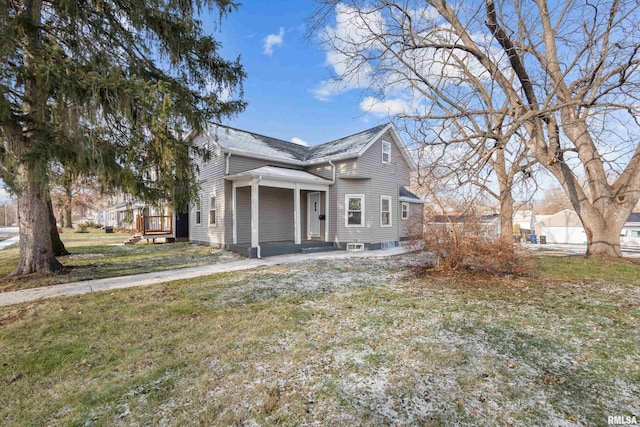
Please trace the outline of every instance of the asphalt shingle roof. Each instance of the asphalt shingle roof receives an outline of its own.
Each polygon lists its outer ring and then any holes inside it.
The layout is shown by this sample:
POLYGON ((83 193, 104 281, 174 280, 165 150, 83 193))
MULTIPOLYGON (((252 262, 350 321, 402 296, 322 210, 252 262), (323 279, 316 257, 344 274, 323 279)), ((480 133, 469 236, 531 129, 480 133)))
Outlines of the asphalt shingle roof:
POLYGON ((403 187, 400 187, 399 190, 399 197, 409 198, 417 200, 421 200, 419 197, 410 191, 403 187))
POLYGON ((311 147, 307 147, 282 140, 250 132, 216 124, 211 124, 208 129, 208 135, 224 148, 287 160, 304 162, 350 154, 356 155, 388 124, 383 124, 361 132, 311 147))

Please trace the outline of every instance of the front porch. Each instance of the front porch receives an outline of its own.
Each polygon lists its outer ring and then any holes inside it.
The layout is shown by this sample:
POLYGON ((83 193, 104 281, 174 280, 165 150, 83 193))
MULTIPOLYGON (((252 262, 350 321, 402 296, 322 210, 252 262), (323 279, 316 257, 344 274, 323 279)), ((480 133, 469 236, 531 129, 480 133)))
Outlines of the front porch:
POLYGON ((232 210, 232 239, 227 248, 251 257, 261 257, 292 253, 311 248, 329 248, 333 246, 329 239, 329 187, 333 182, 304 171, 267 166, 226 177, 232 184, 231 204, 232 210))
POLYGON ((142 239, 149 239, 162 238, 171 239, 175 238, 175 235, 173 227, 173 215, 136 215, 136 233, 142 239))

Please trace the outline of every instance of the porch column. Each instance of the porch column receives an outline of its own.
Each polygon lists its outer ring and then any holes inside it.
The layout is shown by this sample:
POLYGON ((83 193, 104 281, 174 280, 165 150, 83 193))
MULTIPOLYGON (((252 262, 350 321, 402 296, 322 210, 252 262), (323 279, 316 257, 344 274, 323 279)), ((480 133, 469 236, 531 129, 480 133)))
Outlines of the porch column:
POLYGON ((251 247, 259 247, 259 187, 258 180, 254 178, 251 185, 251 247))
POLYGON ((294 191, 294 234, 295 244, 301 244, 301 223, 300 210, 301 212, 300 205, 300 191, 299 184, 296 181, 294 191))
POLYGON ((327 191, 324 191, 325 199, 324 205, 325 207, 325 241, 328 242, 329 240, 329 190, 325 190, 327 191))
POLYGON ((237 208, 236 204, 237 196, 237 187, 235 181, 232 184, 232 241, 234 245, 237 244, 237 208))

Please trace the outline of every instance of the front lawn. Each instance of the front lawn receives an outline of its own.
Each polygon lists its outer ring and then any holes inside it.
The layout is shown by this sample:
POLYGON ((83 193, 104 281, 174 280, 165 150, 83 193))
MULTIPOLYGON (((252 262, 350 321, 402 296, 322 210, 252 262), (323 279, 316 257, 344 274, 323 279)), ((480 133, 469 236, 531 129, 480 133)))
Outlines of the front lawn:
POLYGON ((7 425, 592 425, 607 425, 607 416, 640 416, 640 265, 630 261, 617 261, 601 267, 581 257, 563 258, 561 269, 555 258, 540 258, 537 277, 492 280, 469 276, 423 277, 410 267, 421 260, 416 254, 402 257, 303 262, 286 266, 212 276, 135 289, 62 298, 0 309, 0 423, 7 425))
POLYGON ((60 235, 71 255, 57 258, 66 267, 62 272, 49 276, 32 275, 24 277, 4 277, 16 269, 19 252, 18 243, 0 251, 0 292, 3 292, 78 281, 158 271, 232 261, 241 258, 235 254, 211 247, 194 245, 188 243, 154 244, 141 242, 135 245, 122 245, 131 235, 118 233, 108 234, 103 232, 81 233, 65 232, 60 235))

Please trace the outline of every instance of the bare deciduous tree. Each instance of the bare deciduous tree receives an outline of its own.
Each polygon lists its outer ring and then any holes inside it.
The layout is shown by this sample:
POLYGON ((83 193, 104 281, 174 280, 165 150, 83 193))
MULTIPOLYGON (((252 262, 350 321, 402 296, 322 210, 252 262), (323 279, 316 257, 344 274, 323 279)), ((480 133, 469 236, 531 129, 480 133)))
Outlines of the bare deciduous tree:
POLYGON ((399 116, 417 120, 438 135, 436 141, 468 142, 458 157, 490 162, 499 183, 514 172, 527 171, 533 158, 553 176, 564 190, 582 221, 587 234, 589 255, 620 256, 619 232, 640 197, 639 96, 640 6, 636 1, 610 0, 551 3, 541 0, 526 3, 520 0, 447 2, 443 0, 411 1, 390 1, 382 0, 338 2, 326 0, 316 18, 330 17, 329 11, 336 11, 336 27, 324 27, 323 38, 330 50, 329 58, 338 78, 324 86, 325 92, 357 88, 363 90, 378 89, 364 100, 370 106, 383 105, 399 116), (580 180, 586 181, 586 188, 581 187, 580 180), (499 157, 506 152, 505 162, 499 157))

